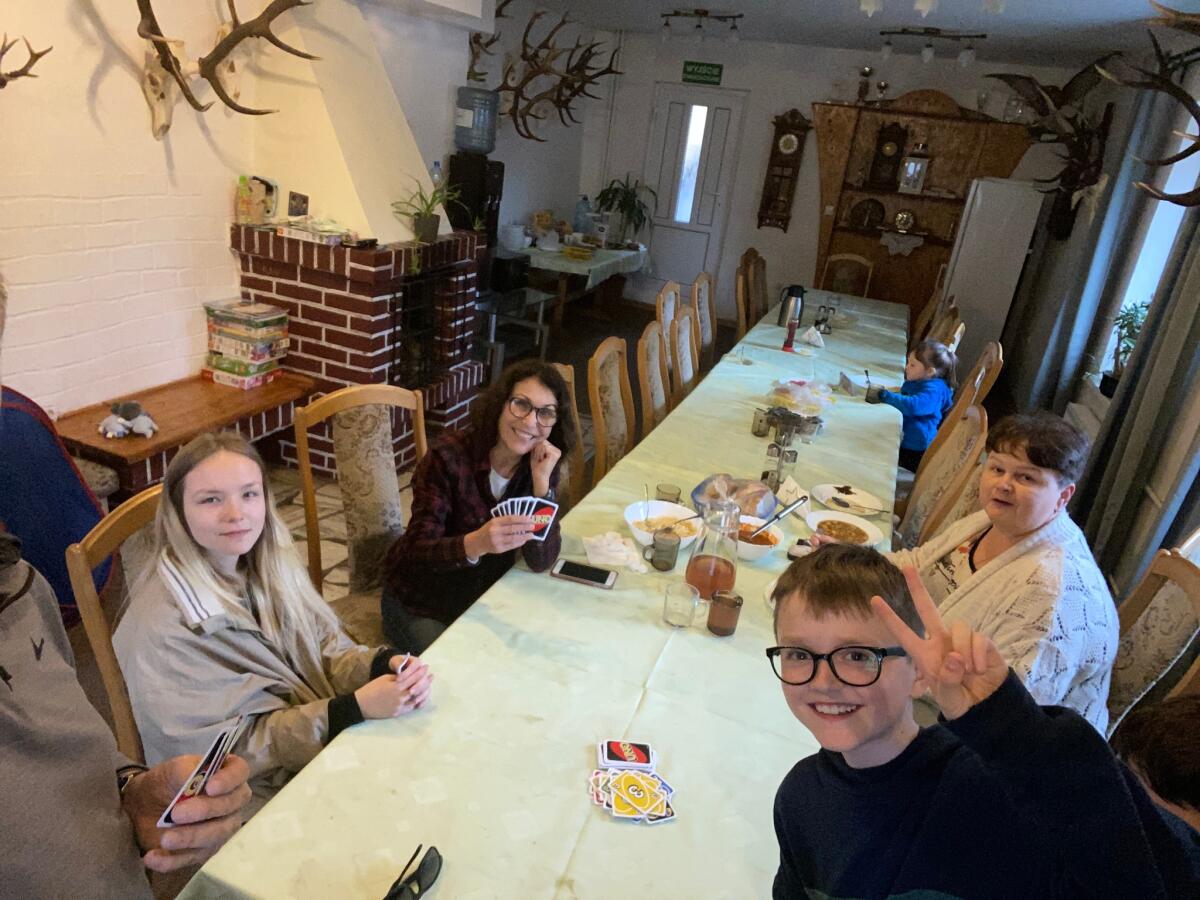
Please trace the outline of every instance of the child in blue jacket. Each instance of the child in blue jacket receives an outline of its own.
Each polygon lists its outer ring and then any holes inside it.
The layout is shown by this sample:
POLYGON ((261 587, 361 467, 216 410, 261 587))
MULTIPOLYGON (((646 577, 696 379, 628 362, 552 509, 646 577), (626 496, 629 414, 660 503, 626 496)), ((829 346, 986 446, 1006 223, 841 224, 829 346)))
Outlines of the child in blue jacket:
POLYGON ((898 394, 885 388, 876 392, 869 392, 868 397, 897 408, 903 414, 903 430, 899 456, 899 466, 915 472, 924 453, 932 442, 944 417, 952 406, 954 391, 957 386, 957 357, 947 346, 939 342, 927 340, 917 344, 909 354, 905 368, 905 380, 898 394))

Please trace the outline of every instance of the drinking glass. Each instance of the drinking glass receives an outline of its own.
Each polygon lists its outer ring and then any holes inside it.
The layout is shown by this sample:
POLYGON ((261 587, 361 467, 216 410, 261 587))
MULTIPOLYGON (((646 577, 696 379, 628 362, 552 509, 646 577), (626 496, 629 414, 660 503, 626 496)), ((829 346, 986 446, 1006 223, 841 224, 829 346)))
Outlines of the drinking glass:
POLYGON ((663 612, 663 619, 666 624, 676 628, 685 628, 691 625, 695 614, 699 593, 694 587, 685 583, 672 583, 667 586, 665 593, 663 612))
POLYGON ((643 558, 649 561, 654 568, 659 571, 671 571, 676 565, 681 539, 677 533, 670 526, 656 530, 652 536, 652 544, 643 550, 643 558))
POLYGON ((666 483, 661 483, 656 485, 656 499, 672 503, 678 503, 681 496, 681 488, 677 485, 666 483))
POLYGON ((735 632, 743 602, 743 597, 731 590, 718 590, 712 594, 707 622, 707 629, 716 636, 730 636, 735 632))

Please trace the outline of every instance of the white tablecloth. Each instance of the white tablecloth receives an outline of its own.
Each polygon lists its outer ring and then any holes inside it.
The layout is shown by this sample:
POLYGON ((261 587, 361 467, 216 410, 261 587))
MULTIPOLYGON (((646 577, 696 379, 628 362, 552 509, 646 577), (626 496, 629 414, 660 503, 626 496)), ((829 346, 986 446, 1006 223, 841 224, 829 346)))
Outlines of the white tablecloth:
MULTIPOLYGON (((684 555, 674 573, 620 574, 614 590, 602 591, 514 568, 432 646, 425 656, 436 676, 432 704, 403 719, 363 723, 341 734, 207 864, 183 897, 381 898, 418 843, 437 845, 446 862, 433 896, 461 900, 478 898, 767 897, 779 857, 771 820, 774 792, 791 766, 818 746, 790 713, 762 650, 774 642, 763 589, 787 564, 781 549, 754 563, 740 563, 736 586, 746 599, 736 635, 717 639, 699 625, 674 631, 661 621, 663 587, 683 577, 684 555), (591 803, 587 788, 597 742, 608 737, 650 741, 659 753, 659 771, 676 789, 676 820, 652 827, 617 821, 591 803)), ((753 412, 775 378, 794 377, 802 362, 776 349, 784 339, 771 314, 742 341, 751 365, 723 359, 679 408, 610 473, 564 521, 564 557, 583 560, 582 535, 624 530, 622 509, 660 481, 679 484, 686 492, 713 471, 757 475, 767 442, 749 433, 753 412)), ((797 476, 803 486, 846 480, 891 501, 901 420, 895 409, 843 396, 825 416, 828 425, 815 444, 802 446, 797 476)), ((815 357, 816 375, 835 383, 841 368, 899 382, 905 354, 905 307, 845 297, 843 322, 815 357)), ((797 519, 783 526, 790 542, 809 532, 797 519)), ((888 517, 875 518, 881 530, 890 535, 888 517)))

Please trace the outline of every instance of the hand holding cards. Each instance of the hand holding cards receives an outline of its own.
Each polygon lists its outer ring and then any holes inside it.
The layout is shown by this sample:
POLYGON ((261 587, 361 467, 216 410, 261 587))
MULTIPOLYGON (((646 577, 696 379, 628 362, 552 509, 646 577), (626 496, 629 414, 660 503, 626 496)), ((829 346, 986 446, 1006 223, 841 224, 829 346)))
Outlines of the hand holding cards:
POLYGON ((599 768, 593 771, 589 779, 589 786, 593 802, 609 811, 613 817, 648 824, 660 824, 676 817, 672 802, 674 790, 655 770, 658 757, 649 744, 617 740, 607 740, 598 745, 599 768))
POLYGON ((163 812, 157 823, 158 828, 174 827, 177 823, 171 817, 178 803, 201 794, 213 774, 220 769, 226 757, 249 723, 245 716, 240 716, 233 725, 220 731, 200 761, 163 812))
POLYGON ((515 516, 525 516, 533 519, 532 530, 530 539, 544 542, 560 506, 555 502, 537 497, 526 496, 507 499, 491 509, 492 517, 515 516))

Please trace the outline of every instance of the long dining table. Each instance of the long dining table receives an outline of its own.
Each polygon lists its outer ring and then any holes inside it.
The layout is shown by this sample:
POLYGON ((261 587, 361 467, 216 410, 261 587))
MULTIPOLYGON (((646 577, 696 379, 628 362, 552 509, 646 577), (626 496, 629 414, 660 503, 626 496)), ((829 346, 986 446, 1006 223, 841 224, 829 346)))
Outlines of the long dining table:
MULTIPOLYGON (((513 567, 424 654, 436 678, 430 705, 414 715, 360 724, 339 735, 201 869, 182 897, 382 898, 418 844, 437 846, 445 864, 431 895, 449 898, 610 898, 616 896, 739 898, 768 895, 779 858, 771 817, 776 788, 795 762, 819 749, 812 735, 790 714, 763 650, 774 642, 765 589, 789 563, 782 545, 757 562, 739 562, 736 587, 745 600, 735 635, 717 638, 700 623, 678 630, 662 622, 664 588, 683 579, 687 551, 671 573, 621 571, 612 590, 601 590, 513 567), (649 741, 658 753, 658 771, 674 788, 675 819, 652 827, 618 820, 591 802, 588 787, 599 740, 649 741)), ((902 305, 845 296, 824 347, 802 357, 779 350, 785 336, 771 311, 702 379, 694 391, 604 477, 562 521, 564 558, 585 561, 582 537, 613 531, 628 535, 622 511, 662 481, 690 489, 713 472, 758 477, 768 441, 750 433, 754 409, 764 407, 773 383, 807 374, 828 382, 869 369, 875 381, 899 384, 905 357, 907 316, 902 305)), ((849 482, 892 504, 901 419, 897 410, 836 392, 814 443, 801 445, 795 479, 803 486, 849 482)), ((787 544, 810 533, 799 517, 782 522, 787 544)), ((809 291, 809 308, 831 299, 823 292, 809 291)), ((888 515, 871 520, 890 538, 888 515)))

